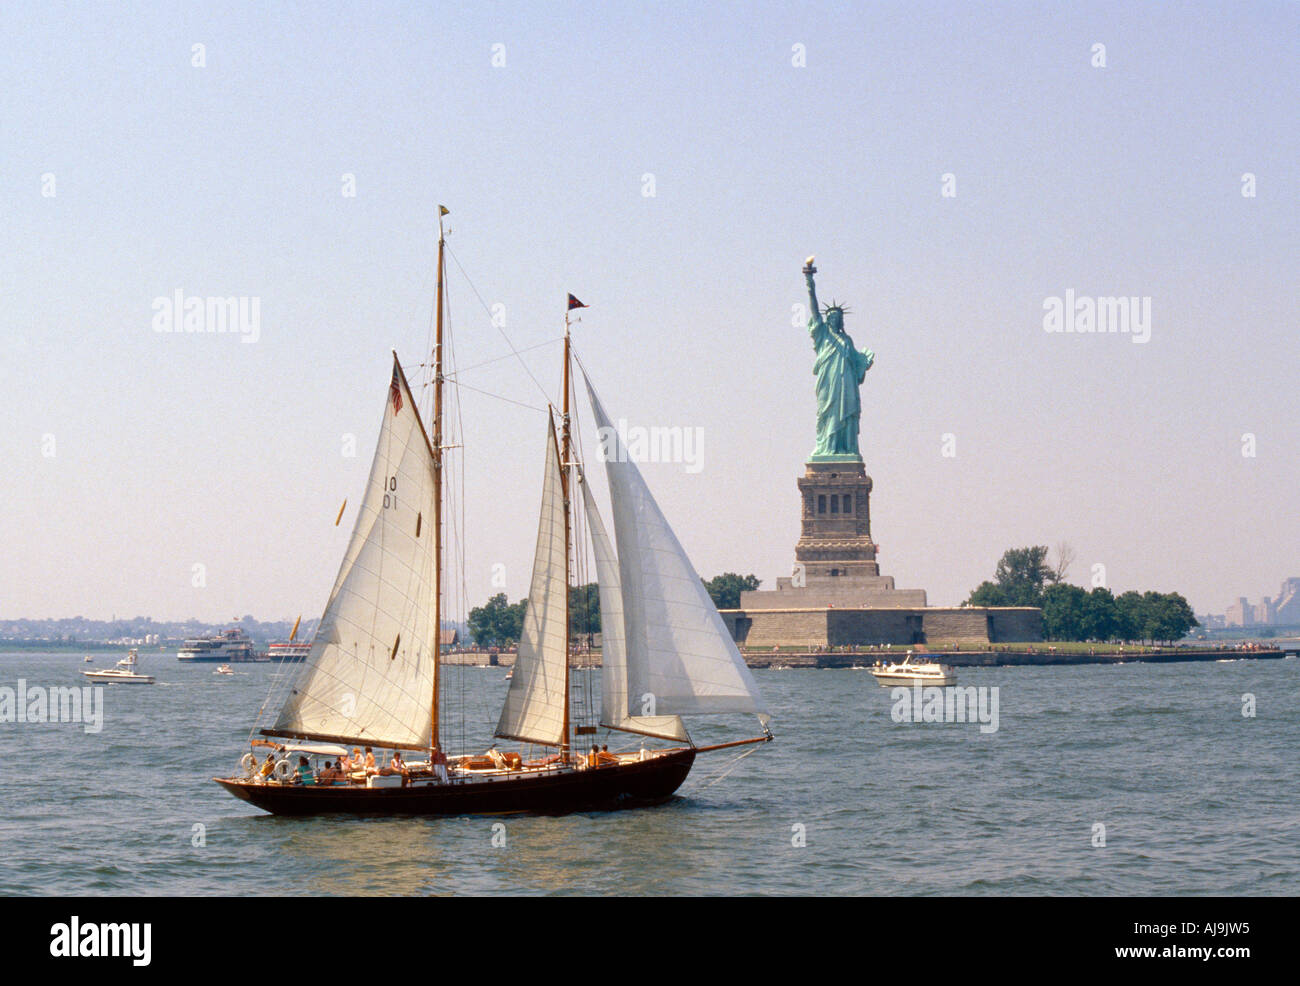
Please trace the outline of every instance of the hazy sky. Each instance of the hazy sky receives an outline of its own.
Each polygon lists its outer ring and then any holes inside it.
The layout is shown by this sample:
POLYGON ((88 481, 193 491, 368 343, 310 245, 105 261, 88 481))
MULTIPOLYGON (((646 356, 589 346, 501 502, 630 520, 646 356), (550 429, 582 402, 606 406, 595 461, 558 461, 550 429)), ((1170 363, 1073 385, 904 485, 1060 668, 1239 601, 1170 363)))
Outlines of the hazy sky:
POLYGON ((1099 562, 1112 589, 1182 590, 1199 613, 1270 592, 1300 569, 1296 303, 1300 11, 1294 3, 795 4, 130 4, 6 4, 0 15, 0 180, 3 184, 0 617, 151 615, 157 618, 320 615, 351 525, 332 526, 341 500, 360 501, 395 349, 419 377, 432 313, 437 202, 449 206, 452 327, 463 383, 532 407, 463 389, 465 595, 480 603, 499 564, 512 600, 526 594, 540 493, 545 397, 515 358, 488 308, 553 398, 566 291, 590 303, 574 339, 613 417, 702 430, 702 468, 652 463, 643 469, 701 574, 754 572, 769 586, 789 572, 798 531, 797 477, 814 441, 812 349, 791 308, 803 302, 802 259, 817 254, 821 296, 849 303, 848 331, 877 357, 863 388, 862 449, 875 484, 871 512, 883 572, 941 605, 957 604, 1010 546, 1068 541, 1078 554, 1070 577, 1085 584, 1099 562), (1075 295, 1150 297, 1150 336, 1045 332, 1044 301, 1075 295), (155 300, 244 295, 260 304, 258 336, 156 332, 155 300))

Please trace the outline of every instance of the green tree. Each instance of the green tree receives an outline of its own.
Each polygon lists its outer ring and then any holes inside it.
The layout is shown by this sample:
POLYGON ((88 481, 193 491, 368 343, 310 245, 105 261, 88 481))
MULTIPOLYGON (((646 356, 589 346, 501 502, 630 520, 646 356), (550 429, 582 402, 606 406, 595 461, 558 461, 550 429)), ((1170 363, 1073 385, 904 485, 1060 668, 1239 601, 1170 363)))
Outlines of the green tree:
POLYGON ((601 630, 599 588, 597 583, 593 582, 571 588, 569 598, 570 634, 572 638, 584 637, 589 634, 597 634, 601 630))
POLYGON ((717 576, 704 583, 709 594, 718 609, 737 609, 740 604, 740 595, 742 591, 757 590, 761 581, 752 574, 744 576, 729 572, 717 576))
POLYGON ((495 646, 500 647, 513 645, 520 637, 527 600, 521 600, 514 604, 508 604, 506 593, 499 593, 492 597, 484 606, 471 609, 468 624, 471 635, 478 646, 487 647, 495 646))
POLYGON ((1147 592, 1143 598, 1147 613, 1145 628, 1148 639, 1173 642, 1182 638, 1193 628, 1199 625, 1186 599, 1180 593, 1167 593, 1147 592))
POLYGON ((1089 594, 1081 587, 1064 583, 1048 586, 1042 596, 1043 621, 1044 637, 1049 640, 1070 641, 1083 640, 1088 607, 1089 594))
POLYGON ((985 582, 970 595, 966 605, 1041 606, 1045 587, 1056 583, 1059 579, 1057 572, 1045 563, 1049 548, 1045 546, 1033 546, 1007 550, 998 562, 993 583, 985 582), (991 584, 1000 591, 995 594, 985 588, 991 584), (995 603, 989 599, 999 599, 995 603))
POLYGON ((1145 607, 1142 595, 1130 589, 1116 598, 1117 621, 1116 634, 1120 639, 1129 640, 1143 639, 1143 632, 1145 616, 1145 607))
POLYGON ((1003 589, 1008 601, 1007 605, 1018 606, 1040 606, 1045 586, 1054 582, 1056 578, 1055 572, 1046 564, 1048 546, 1033 546, 1007 550, 998 563, 995 573, 995 581, 1003 589))
POLYGON ((986 607, 991 606, 1003 606, 1007 605, 1005 593, 999 586, 992 582, 986 580, 977 587, 966 601, 965 605, 986 607))
POLYGON ((1109 589, 1104 587, 1094 587, 1087 597, 1081 629, 1082 633, 1078 639, 1103 641, 1113 639, 1119 636, 1120 619, 1116 601, 1109 589))

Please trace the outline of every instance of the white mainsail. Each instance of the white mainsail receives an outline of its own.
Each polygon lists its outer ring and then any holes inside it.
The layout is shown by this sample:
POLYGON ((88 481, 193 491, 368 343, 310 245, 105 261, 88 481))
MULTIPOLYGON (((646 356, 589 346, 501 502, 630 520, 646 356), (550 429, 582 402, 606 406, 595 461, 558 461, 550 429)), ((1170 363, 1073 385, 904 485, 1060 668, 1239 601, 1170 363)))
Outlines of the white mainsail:
POLYGON ((608 477, 618 555, 626 651, 627 691, 634 708, 656 715, 747 712, 768 718, 752 676, 702 582, 609 419, 584 372, 587 390, 596 420, 608 477))
POLYGON ((567 639, 566 629, 567 611, 566 518, 560 462, 554 428, 548 418, 545 473, 532 579, 511 683, 495 733, 497 737, 559 747, 565 741, 564 706, 566 685, 567 639))
POLYGON ((396 354, 377 447, 365 493, 345 556, 309 653, 276 720, 272 734, 427 748, 431 740, 431 708, 439 642, 432 607, 435 573, 433 526, 436 490, 433 453, 396 354))
POLYGON ((623 598, 617 555, 604 526, 589 485, 580 473, 579 478, 583 492, 588 527, 592 541, 597 573, 601 622, 601 657, 602 705, 600 721, 602 726, 687 742, 689 737, 680 718, 676 715, 654 716, 633 715, 629 697, 623 598))

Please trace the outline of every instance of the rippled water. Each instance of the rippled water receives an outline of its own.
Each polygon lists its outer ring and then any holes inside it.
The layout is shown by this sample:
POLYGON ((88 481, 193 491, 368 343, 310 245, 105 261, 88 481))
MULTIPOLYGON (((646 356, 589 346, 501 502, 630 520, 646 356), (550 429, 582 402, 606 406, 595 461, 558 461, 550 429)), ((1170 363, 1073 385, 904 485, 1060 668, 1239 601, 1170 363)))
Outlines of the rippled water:
MULTIPOLYGON (((157 686, 106 686, 103 731, 88 735, 80 724, 0 723, 6 754, 0 761, 5 807, 0 825, 0 893, 17 894, 824 894, 1294 894, 1300 891, 1299 667, 1294 660, 1201 664, 960 670, 960 684, 999 688, 999 729, 985 736, 975 724, 895 723, 890 693, 864 671, 756 671, 772 712, 777 743, 702 755, 676 800, 655 808, 556 817, 352 819, 276 819, 229 797, 209 779, 233 771, 276 667, 246 664, 230 679, 155 651, 140 659, 157 686), (1256 696, 1256 717, 1241 715, 1246 693, 1256 696), (1105 847, 1093 847, 1095 824, 1105 825, 1105 847), (493 846, 493 825, 504 824, 505 846, 493 846), (206 845, 193 846, 195 825, 203 825, 206 845)), ((470 739, 485 747, 507 684, 500 668, 449 672, 449 688, 464 698, 470 739)), ((0 686, 80 684, 81 653, 0 653, 0 686)), ((698 743, 749 736, 753 721, 699 723, 690 725, 698 743)))

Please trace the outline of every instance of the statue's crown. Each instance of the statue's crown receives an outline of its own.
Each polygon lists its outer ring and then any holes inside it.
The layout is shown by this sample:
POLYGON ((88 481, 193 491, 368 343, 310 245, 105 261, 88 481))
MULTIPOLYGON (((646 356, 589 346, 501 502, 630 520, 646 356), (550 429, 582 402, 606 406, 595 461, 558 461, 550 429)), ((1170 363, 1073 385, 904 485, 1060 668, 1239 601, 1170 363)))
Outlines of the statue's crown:
POLYGON ((824 316, 828 316, 832 312, 839 312, 841 315, 846 314, 850 311, 846 306, 838 304, 832 298, 832 303, 828 306, 824 306, 823 312, 824 316))

